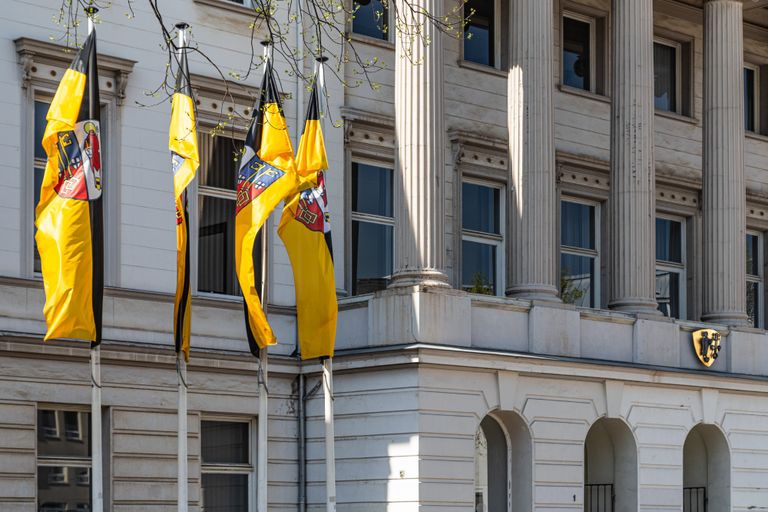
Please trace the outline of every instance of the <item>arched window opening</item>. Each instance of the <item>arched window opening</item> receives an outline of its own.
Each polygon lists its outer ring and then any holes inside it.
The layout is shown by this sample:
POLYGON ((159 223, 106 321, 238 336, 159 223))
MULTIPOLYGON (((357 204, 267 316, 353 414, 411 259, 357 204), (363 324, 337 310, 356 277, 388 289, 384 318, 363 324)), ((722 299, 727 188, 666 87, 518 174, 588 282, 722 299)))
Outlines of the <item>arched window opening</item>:
POLYGON ((622 420, 602 418, 595 423, 588 432, 585 442, 584 481, 584 512, 628 512, 637 510, 637 491, 638 485, 636 444, 633 436, 627 425, 622 420))
POLYGON ((689 432, 683 447, 683 512, 730 512, 730 453, 727 442, 722 432, 715 425, 699 424, 689 432))

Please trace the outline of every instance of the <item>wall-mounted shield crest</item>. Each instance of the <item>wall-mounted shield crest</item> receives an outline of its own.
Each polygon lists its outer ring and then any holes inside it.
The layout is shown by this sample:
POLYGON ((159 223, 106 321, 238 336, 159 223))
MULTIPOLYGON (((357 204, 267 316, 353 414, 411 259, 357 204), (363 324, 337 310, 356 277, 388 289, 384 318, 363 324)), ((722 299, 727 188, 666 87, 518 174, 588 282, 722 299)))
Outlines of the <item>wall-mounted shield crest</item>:
POLYGON ((711 367, 714 363, 718 356, 721 348, 721 334, 713 329, 702 329, 692 333, 692 339, 694 350, 701 363, 707 367, 711 367))

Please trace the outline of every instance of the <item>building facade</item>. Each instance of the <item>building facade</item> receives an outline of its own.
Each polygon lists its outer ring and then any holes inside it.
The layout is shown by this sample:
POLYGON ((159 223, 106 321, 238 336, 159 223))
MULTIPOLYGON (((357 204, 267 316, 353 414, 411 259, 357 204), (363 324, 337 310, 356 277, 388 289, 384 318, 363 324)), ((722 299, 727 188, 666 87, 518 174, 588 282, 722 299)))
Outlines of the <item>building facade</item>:
MULTIPOLYGON (((768 2, 756 0, 469 0, 462 9, 474 13, 460 38, 424 25, 425 46, 398 40, 397 8, 371 0, 355 2, 356 14, 345 27, 359 58, 386 64, 363 85, 353 59, 328 77, 325 134, 330 167, 327 177, 339 304, 335 382, 337 505, 338 511, 748 511, 768 507, 768 337, 766 333, 765 248, 768 225, 768 2), (692 347, 692 333, 706 327, 722 333, 722 351, 711 367, 704 367, 692 347)), ((246 77, 223 94, 223 77, 197 53, 189 56, 200 127, 201 167, 190 195, 193 309, 189 394, 189 509, 255 511, 257 453, 268 448, 268 510, 321 510, 325 504, 324 438, 319 363, 297 361, 294 291, 289 261, 276 233, 278 211, 267 225, 267 305, 280 344, 269 350, 269 446, 258 446, 258 363, 248 352, 234 266, 234 159, 248 114, 258 93, 259 70, 248 73, 253 12, 248 0, 174 0, 162 3, 166 23, 189 22, 193 41, 230 76, 246 77)), ((106 209, 104 331, 102 358, 104 493, 109 511, 176 510, 176 373, 171 323, 175 282, 175 228, 167 137, 170 104, 154 92, 167 73, 157 23, 147 4, 120 0, 101 12, 98 26, 106 209)), ((73 54, 63 51, 57 6, 45 0, 28 0, 7 5, 0 16, 0 148, 0 482, 0 511, 88 510, 90 486, 90 382, 87 345, 69 341, 42 342, 44 297, 34 242, 33 212, 45 157, 39 144, 49 101, 73 54)), ((276 62, 292 136, 302 124, 307 94, 280 57, 276 62)), ((448 0, 411 0, 438 15, 456 7, 448 0)))

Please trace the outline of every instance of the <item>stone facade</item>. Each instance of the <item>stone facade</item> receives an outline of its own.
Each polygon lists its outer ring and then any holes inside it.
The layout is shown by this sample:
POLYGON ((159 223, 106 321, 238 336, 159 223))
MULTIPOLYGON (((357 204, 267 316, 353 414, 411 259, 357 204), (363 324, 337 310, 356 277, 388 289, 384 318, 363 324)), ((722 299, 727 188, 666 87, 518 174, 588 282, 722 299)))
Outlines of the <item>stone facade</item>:
MULTIPOLYGON (((743 131, 742 63, 768 69, 768 6, 764 1, 690 0, 500 0, 501 24, 499 66, 483 67, 464 61, 460 41, 431 31, 419 65, 402 58, 396 43, 351 35, 362 58, 377 57, 389 65, 375 77, 380 88, 345 88, 328 72, 330 116, 344 121, 344 128, 325 127, 330 167, 328 178, 340 305, 335 376, 337 510, 342 511, 474 511, 476 503, 475 460, 478 426, 490 415, 505 433, 508 481, 502 497, 510 511, 585 510, 593 484, 615 484, 616 510, 681 511, 685 488, 708 488, 710 512, 768 508, 768 336, 762 328, 745 327, 744 234, 768 232, 768 137, 743 131), (389 164, 396 170, 394 286, 372 294, 351 296, 351 164, 361 158, 389 164), (504 280, 498 297, 461 291, 461 183, 466 177, 499 184, 507 200, 504 280), (558 196, 589 201, 602 211, 599 301, 594 308, 579 308, 558 299, 558 196), (684 319, 665 318, 655 310, 653 216, 682 218, 685 228, 684 319), (595 92, 576 91, 562 84, 562 12, 590 15, 605 43, 595 92), (680 81, 688 85, 679 113, 653 112, 653 38, 676 41, 682 63, 680 81), (722 354, 710 369, 701 365, 691 347, 691 333, 706 326, 723 333, 722 354)), ((109 511, 176 511, 176 375, 171 329, 175 275, 174 219, 167 139, 170 105, 143 106, 165 68, 150 11, 135 2, 136 18, 124 17, 125 2, 114 2, 98 27, 107 131, 107 269, 102 356, 105 493, 109 511)), ((43 343, 42 284, 33 272, 33 101, 50 95, 70 57, 48 40, 61 29, 47 22, 56 12, 47 0, 14 3, 0 15, 0 150, 0 452, 0 511, 37 511, 38 410, 62 407, 86 412, 91 401, 87 346, 73 342, 43 343)), ((268 510, 297 510, 323 510, 325 504, 323 405, 319 392, 320 365, 293 358, 296 328, 292 275, 272 217, 269 229, 269 317, 280 343, 270 349, 268 510), (300 468, 299 378, 306 379, 306 468, 300 468)), ((189 509, 202 510, 201 422, 235 420, 249 424, 251 455, 245 467, 252 497, 256 487, 257 365, 245 346, 241 301, 234 297, 194 293, 192 355, 189 367, 189 509)), ((196 42, 227 69, 240 70, 247 57, 249 15, 224 0, 174 0, 162 4, 167 13, 183 13, 196 42)), ((250 105, 259 79, 251 75, 236 95, 220 99, 213 70, 194 54, 190 59, 202 125, 216 119, 216 110, 250 105)), ((294 136, 303 118, 302 87, 278 60, 287 118, 294 136)), ((762 72, 761 99, 768 106, 768 72, 762 72)), ((424 7, 439 9, 434 0, 417 0, 424 7)))

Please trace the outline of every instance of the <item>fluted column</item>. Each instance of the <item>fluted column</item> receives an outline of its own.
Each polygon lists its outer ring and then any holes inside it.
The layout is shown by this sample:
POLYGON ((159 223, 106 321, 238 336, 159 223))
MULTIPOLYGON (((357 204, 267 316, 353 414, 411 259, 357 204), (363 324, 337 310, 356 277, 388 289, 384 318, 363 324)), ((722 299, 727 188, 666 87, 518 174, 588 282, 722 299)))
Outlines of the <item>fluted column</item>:
POLYGON ((509 172, 510 177, 508 219, 510 235, 507 246, 507 295, 533 299, 558 300, 557 213, 553 110, 554 67, 553 0, 510 0, 510 66, 508 85, 509 172))
POLYGON ((653 313, 658 312, 655 297, 655 178, 654 155, 654 109, 653 22, 653 0, 613 0, 611 139, 611 179, 609 204, 611 243, 609 258, 610 307, 621 311, 653 313))
POLYGON ((702 203, 703 223, 703 320, 734 325, 746 323, 745 258, 745 195, 743 143, 743 47, 742 2, 728 0, 710 0, 705 5, 704 54, 703 197, 702 203))
POLYGON ((401 14, 407 18, 408 26, 420 26, 423 38, 399 32, 395 55, 395 122, 397 148, 395 206, 395 269, 391 286, 408 286, 418 284, 448 286, 448 280, 443 271, 444 232, 443 205, 445 133, 443 115, 443 54, 442 35, 432 22, 416 12, 428 12, 438 17, 442 10, 442 0, 411 0, 412 10, 401 4, 401 14))

